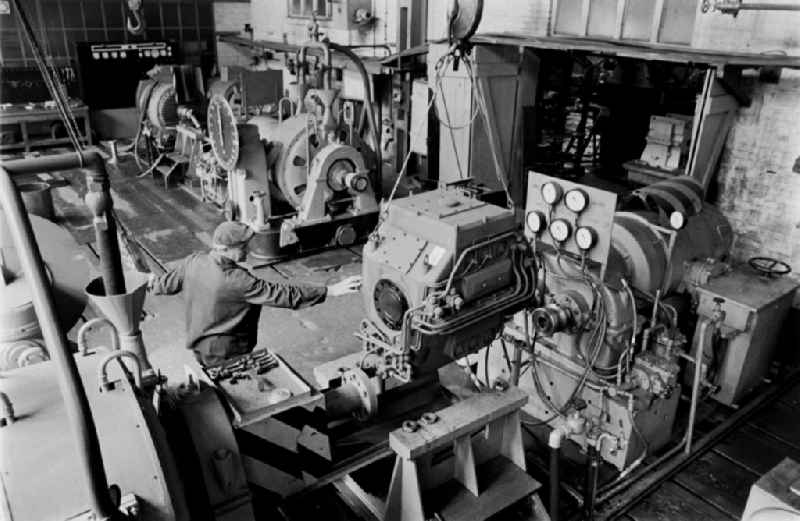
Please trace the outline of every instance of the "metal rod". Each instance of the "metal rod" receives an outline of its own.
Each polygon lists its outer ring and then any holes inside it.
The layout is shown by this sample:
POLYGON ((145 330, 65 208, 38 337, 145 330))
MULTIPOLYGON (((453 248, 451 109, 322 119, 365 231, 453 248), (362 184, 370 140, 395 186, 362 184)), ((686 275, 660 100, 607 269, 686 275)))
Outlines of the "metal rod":
POLYGON ((713 323, 712 319, 702 318, 699 326, 698 339, 694 360, 695 368, 694 366, 693 383, 686 435, 686 442, 684 450, 684 454, 689 455, 692 449, 692 441, 696 417, 697 407, 700 391, 700 383, 702 371, 702 360, 706 344, 709 334, 709 328, 713 323))
POLYGON ((734 1, 720 1, 713 4, 714 9, 726 13, 738 13, 738 11, 745 10, 784 11, 800 11, 800 5, 781 4, 771 3, 745 3, 734 1))
MULTIPOLYGON (((51 287, 37 243, 20 195, 5 167, 10 163, 16 173, 27 170, 30 165, 52 164, 52 158, 38 158, 21 162, 8 162, 0 165, 0 200, 19 259, 31 287, 34 309, 49 353, 55 363, 57 380, 64 402, 70 429, 75 439, 75 448, 81 476, 87 487, 89 495, 89 507, 99 521, 109 520, 119 516, 111 500, 96 429, 86 394, 76 364, 57 316, 51 287)), ((78 154, 69 154, 70 161, 80 161, 78 154)), ((33 171, 42 171, 41 167, 33 171)))

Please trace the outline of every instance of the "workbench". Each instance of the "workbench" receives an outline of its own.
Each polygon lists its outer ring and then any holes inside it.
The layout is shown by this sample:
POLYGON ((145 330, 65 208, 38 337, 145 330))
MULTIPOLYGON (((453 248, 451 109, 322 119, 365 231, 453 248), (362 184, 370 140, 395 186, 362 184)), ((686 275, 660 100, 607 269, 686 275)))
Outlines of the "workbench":
MULTIPOLYGON (((26 105, 16 104, 8 108, 0 109, 0 125, 19 125, 22 140, 16 143, 0 144, 0 151, 18 149, 22 148, 25 152, 29 152, 33 146, 47 146, 69 144, 70 140, 67 136, 56 138, 51 137, 33 138, 29 135, 29 124, 32 123, 61 121, 61 116, 56 108, 45 107, 41 104, 35 104, 30 108, 26 108, 26 105)), ((76 119, 83 119, 83 135, 78 138, 88 145, 92 145, 91 125, 88 106, 81 102, 74 105, 70 105, 70 109, 76 119)))

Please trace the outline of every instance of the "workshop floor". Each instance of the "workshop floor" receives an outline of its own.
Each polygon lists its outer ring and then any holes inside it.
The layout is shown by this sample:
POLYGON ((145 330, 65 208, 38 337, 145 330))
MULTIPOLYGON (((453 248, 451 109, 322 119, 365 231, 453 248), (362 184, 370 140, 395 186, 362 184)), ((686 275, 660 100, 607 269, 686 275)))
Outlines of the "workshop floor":
MULTIPOLYGON (((720 441, 693 463, 664 483, 641 502, 629 509, 622 519, 635 521, 677 519, 738 519, 744 506, 750 484, 786 455, 800 458, 800 422, 796 422, 800 386, 795 386, 778 400, 765 405, 764 410, 720 441)), ((212 228, 223 219, 220 213, 201 201, 185 185, 164 189, 161 179, 137 178, 128 164, 110 176, 115 206, 122 222, 151 256, 168 265, 195 251, 209 249, 212 228)), ((358 340, 353 336, 363 315, 360 294, 354 294, 330 300, 318 306, 298 311, 263 308, 259 328, 259 344, 277 352, 309 382, 314 384, 313 367, 359 350, 358 340)), ((260 276, 273 280, 327 284, 349 275, 361 273, 359 248, 331 250, 254 269, 260 276)), ((96 265, 91 219, 83 203, 85 181, 83 171, 72 171, 37 176, 52 183, 58 223, 68 228, 80 245, 80 250, 90 265, 96 265)), ((160 350, 184 349, 183 310, 180 296, 149 296, 145 305, 146 317, 142 326, 146 348, 157 357, 160 350)), ((350 519, 336 499, 329 497, 318 504, 329 519, 350 519)), ((533 453, 529 453, 529 469, 536 478, 545 483, 545 464, 533 453)), ((721 411, 709 426, 700 426, 700 434, 726 419, 734 411, 721 411)), ((576 467, 571 480, 579 488, 583 471, 576 467)), ((565 511, 575 511, 577 504, 565 505, 565 511)), ((87 307, 85 317, 93 314, 87 307)))

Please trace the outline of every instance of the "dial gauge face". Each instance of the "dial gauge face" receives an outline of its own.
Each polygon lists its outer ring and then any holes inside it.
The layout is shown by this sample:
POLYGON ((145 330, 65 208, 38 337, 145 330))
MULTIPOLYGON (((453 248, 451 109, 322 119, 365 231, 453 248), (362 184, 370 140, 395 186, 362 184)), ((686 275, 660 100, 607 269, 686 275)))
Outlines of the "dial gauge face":
POLYGON ((565 220, 561 219, 557 219, 552 221, 549 227, 549 231, 551 236, 554 240, 558 242, 562 242, 566 241, 569 237, 571 232, 571 227, 569 223, 565 220))
POLYGON ((558 203, 563 193, 563 189, 558 185, 552 182, 548 182, 541 186, 541 190, 542 196, 545 202, 549 205, 554 205, 558 203))
POLYGON ((673 229, 678 230, 682 229, 686 223, 686 217, 683 213, 678 211, 675 211, 670 214, 670 225, 673 229))
POLYGON ((526 223, 530 231, 537 234, 544 230, 546 226, 546 219, 543 213, 536 211, 532 211, 527 214, 526 219, 526 223))
POLYGON ((565 196, 565 203, 568 209, 575 213, 580 213, 584 211, 588 205, 589 201, 588 196, 582 189, 574 189, 567 192, 565 196))
POLYGON ((576 230, 575 236, 575 240, 577 245, 579 249, 586 251, 590 250, 595 245, 596 241, 596 234, 594 230, 588 227, 581 227, 576 230))
POLYGON ((230 105, 222 96, 214 95, 210 100, 207 113, 207 121, 209 138, 214 156, 222 168, 226 170, 233 170, 236 166, 239 156, 239 139, 235 116, 230 105))

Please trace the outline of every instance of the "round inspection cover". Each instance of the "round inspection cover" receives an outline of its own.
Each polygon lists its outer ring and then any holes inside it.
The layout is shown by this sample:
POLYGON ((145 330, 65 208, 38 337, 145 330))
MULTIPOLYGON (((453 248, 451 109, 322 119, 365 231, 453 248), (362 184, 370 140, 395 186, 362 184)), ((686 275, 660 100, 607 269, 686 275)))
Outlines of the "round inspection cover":
POLYGON ((214 155, 220 166, 226 170, 233 170, 238 162, 239 152, 239 137, 235 118, 231 106, 222 96, 215 95, 211 98, 208 108, 207 118, 209 135, 214 155))
POLYGON ((373 296, 376 311, 378 316, 387 328, 398 332, 402 326, 403 316, 409 307, 408 302, 403 292, 398 286, 388 279, 381 279, 376 283, 373 296))

